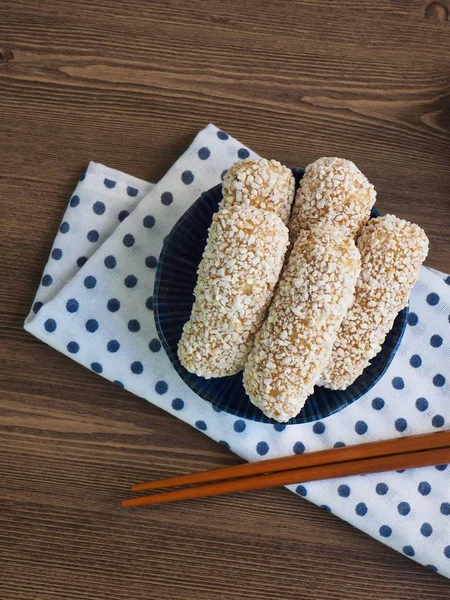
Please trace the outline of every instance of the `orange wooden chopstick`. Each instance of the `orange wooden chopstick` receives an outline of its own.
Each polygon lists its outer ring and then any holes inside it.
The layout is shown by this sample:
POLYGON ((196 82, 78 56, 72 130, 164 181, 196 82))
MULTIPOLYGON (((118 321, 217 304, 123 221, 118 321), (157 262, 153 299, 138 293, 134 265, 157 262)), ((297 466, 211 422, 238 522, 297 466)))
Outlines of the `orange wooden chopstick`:
MULTIPOLYGON (((192 477, 209 477, 205 481, 217 481, 215 474, 219 472, 221 479, 225 479, 225 471, 233 478, 237 468, 245 466, 248 477, 228 480, 210 484, 170 491, 122 501, 122 506, 127 507, 149 504, 156 504, 194 498, 287 485, 302 482, 393 470, 426 466, 450 462, 450 431, 395 439, 388 442, 377 442, 344 448, 322 451, 304 455, 277 459, 195 474, 190 478, 189 483, 193 483, 192 477), (303 467, 292 469, 293 459, 298 466, 298 459, 303 459, 303 467), (253 471, 249 467, 258 467, 257 474, 253 471), (380 456, 380 446, 385 448, 380 456), (275 465, 277 472, 267 473, 274 470, 275 465)), ((164 483, 165 488, 174 480, 179 482, 181 478, 171 478, 156 483, 164 483)), ((188 476, 182 476, 185 482, 188 476)))
POLYGON ((303 482, 336 478, 371 473, 436 465, 450 462, 450 447, 394 455, 362 459, 277 472, 264 475, 185 488, 126 500, 122 501, 122 506, 127 507, 166 503, 189 499, 213 496, 287 485, 303 482))
POLYGON ((131 485, 131 491, 146 491, 179 486, 218 481, 261 474, 270 472, 285 471, 289 469, 302 468, 372 457, 384 456, 428 449, 450 446, 450 430, 441 432, 392 439, 339 448, 334 448, 311 453, 261 461, 173 477, 165 479, 131 485))

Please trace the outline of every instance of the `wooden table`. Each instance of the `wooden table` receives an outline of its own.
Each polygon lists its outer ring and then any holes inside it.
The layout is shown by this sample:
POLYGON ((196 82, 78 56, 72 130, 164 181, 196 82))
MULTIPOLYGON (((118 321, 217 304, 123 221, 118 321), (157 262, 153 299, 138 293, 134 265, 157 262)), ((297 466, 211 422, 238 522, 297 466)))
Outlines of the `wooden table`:
POLYGON ((450 582, 282 489, 126 512, 117 506, 128 482, 238 463, 235 457, 197 431, 91 373, 26 334, 22 328, 64 208, 80 173, 91 159, 150 180, 158 179, 206 122, 214 122, 262 154, 299 167, 322 155, 338 155, 354 160, 377 188, 379 209, 418 222, 430 236, 431 248, 427 265, 450 272, 450 123, 449 100, 450 35, 449 1, 395 0, 363 1, 263 0, 259 2, 222 0, 192 1, 98 0, 0 0, 0 228, 0 322, 2 341, 0 348, 0 597, 5 600, 246 599, 307 600, 444 599, 450 596, 450 582))

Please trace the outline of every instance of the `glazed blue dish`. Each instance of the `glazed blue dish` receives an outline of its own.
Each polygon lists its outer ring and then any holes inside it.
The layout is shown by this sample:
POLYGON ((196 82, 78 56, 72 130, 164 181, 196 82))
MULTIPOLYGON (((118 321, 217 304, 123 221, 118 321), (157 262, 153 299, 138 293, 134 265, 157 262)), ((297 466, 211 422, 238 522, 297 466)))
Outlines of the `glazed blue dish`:
MULTIPOLYGON (((201 196, 183 215, 166 238, 158 263, 154 291, 154 314, 159 337, 164 348, 178 374, 192 390, 216 409, 225 411, 239 417, 267 423, 277 423, 267 417, 251 403, 244 389, 242 381, 242 372, 233 376, 213 379, 205 379, 188 372, 179 362, 177 348, 184 325, 189 318, 194 300, 193 291, 196 284, 198 266, 201 260, 213 214, 217 211, 222 195, 222 188, 219 184, 201 196)), ((390 364, 401 341, 407 322, 408 308, 404 308, 398 315, 379 353, 356 381, 344 391, 336 391, 316 386, 299 415, 291 419, 288 424, 304 423, 323 419, 349 405, 368 392, 382 376, 390 364)), ((304 169, 293 169, 297 186, 303 175, 304 169)), ((379 213, 375 208, 372 212, 372 217, 378 217, 379 213)))

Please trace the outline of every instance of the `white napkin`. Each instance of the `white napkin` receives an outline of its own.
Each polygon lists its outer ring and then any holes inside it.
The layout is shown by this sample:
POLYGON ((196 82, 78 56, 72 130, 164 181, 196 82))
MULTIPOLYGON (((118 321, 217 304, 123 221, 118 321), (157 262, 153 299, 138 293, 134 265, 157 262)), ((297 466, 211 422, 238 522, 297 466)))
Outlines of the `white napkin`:
MULTIPOLYGON (((194 426, 249 461, 271 458, 342 445, 435 431, 450 427, 450 276, 422 267, 419 283, 414 288, 410 302, 409 325, 396 356, 382 379, 364 396, 345 409, 319 422, 285 426, 254 422, 216 411, 188 388, 173 369, 159 342, 152 313, 152 294, 156 263, 165 237, 178 219, 202 192, 219 183, 223 174, 237 159, 256 155, 211 124, 199 133, 191 145, 162 179, 155 185, 92 162, 74 190, 57 235, 31 311, 25 322, 25 329, 59 351, 110 380, 194 426)), ((445 576, 450 577, 450 467, 441 466, 289 486, 292 491, 332 512, 377 539, 445 576)))

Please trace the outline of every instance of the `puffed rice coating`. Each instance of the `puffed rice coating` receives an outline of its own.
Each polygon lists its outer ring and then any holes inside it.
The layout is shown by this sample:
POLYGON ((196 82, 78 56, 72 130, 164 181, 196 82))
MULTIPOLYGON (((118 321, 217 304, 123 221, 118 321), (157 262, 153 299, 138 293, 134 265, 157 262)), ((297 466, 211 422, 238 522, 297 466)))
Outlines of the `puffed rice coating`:
POLYGON ((322 224, 310 230, 300 231, 273 298, 267 319, 256 336, 254 346, 247 359, 244 374, 244 387, 252 402, 268 416, 280 422, 286 422, 300 411, 328 361, 338 329, 353 299, 355 285, 360 269, 360 256, 353 239, 342 234, 338 229, 327 224, 322 224))
POLYGON ((355 237, 367 222, 376 198, 376 193, 374 187, 352 161, 335 157, 322 157, 306 167, 305 173, 298 188, 289 225, 291 236, 294 240, 302 229, 309 228, 321 222, 329 222, 340 229, 343 233, 355 237))
POLYGON ((189 371, 205 378, 220 377, 235 374, 243 368, 245 360, 252 347, 255 335, 265 318, 279 276, 288 242, 288 229, 276 214, 250 206, 237 209, 223 209, 214 215, 202 260, 198 268, 198 279, 194 290, 195 300, 189 322, 185 324, 178 348, 178 354, 181 364, 189 371))
POLYGON ((407 305, 411 289, 418 280, 420 266, 427 256, 428 250, 428 239, 423 230, 417 225, 398 218, 393 215, 386 215, 379 218, 371 219, 356 242, 361 254, 361 273, 355 288, 355 300, 341 326, 334 344, 331 358, 321 377, 320 385, 333 389, 345 389, 352 384, 369 364, 371 359, 379 353, 386 336, 391 329, 398 312, 407 305))
POLYGON ((288 221, 295 192, 295 181, 292 170, 273 159, 269 160, 265 158, 255 159, 249 158, 235 163, 225 175, 222 183, 223 197, 220 207, 227 208, 252 205, 263 210, 271 211, 277 214, 286 225, 288 221))

